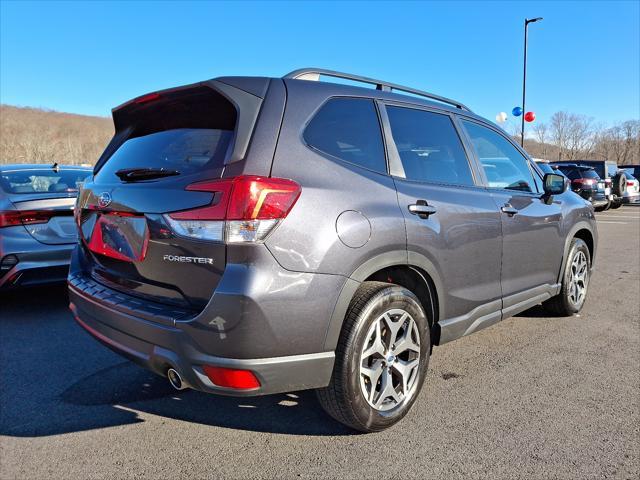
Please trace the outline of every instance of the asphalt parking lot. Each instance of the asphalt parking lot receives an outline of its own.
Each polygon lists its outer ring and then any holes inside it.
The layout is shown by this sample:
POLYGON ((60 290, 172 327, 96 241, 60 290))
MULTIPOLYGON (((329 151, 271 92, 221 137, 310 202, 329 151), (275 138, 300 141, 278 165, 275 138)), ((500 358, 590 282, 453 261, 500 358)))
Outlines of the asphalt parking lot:
POLYGON ((192 391, 174 392, 166 381, 126 361, 97 343, 76 325, 69 314, 64 287, 34 290, 0 296, 0 478, 138 478, 142 477, 241 478, 448 478, 464 476, 483 478, 638 478, 640 467, 640 208, 626 207, 598 214, 600 246, 586 306, 580 316, 550 319, 537 309, 434 350, 427 381, 418 403, 402 423, 380 434, 354 434, 324 415, 311 391, 249 399, 220 398, 192 391))

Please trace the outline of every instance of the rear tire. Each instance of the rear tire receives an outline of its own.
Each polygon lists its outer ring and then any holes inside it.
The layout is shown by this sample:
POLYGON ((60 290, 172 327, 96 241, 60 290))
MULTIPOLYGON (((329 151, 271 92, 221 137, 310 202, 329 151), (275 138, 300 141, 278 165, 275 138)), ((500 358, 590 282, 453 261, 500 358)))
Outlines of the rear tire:
POLYGON ((414 403, 421 389, 426 374, 431 346, 429 323, 420 302, 412 292, 401 286, 379 282, 364 282, 355 293, 345 318, 337 348, 334 368, 330 384, 326 388, 317 390, 317 396, 321 405, 330 416, 351 428, 364 432, 374 432, 386 429, 402 419, 414 403))
POLYGON ((591 260, 589 250, 585 242, 581 239, 577 238, 573 238, 571 242, 567 259, 562 278, 562 285, 560 293, 542 304, 545 310, 554 316, 570 316, 579 312, 584 305, 588 291, 588 286, 590 278, 591 266, 591 260))
POLYGON ((615 195, 619 197, 622 197, 627 188, 627 180, 625 174, 619 171, 612 179, 612 190, 615 195))

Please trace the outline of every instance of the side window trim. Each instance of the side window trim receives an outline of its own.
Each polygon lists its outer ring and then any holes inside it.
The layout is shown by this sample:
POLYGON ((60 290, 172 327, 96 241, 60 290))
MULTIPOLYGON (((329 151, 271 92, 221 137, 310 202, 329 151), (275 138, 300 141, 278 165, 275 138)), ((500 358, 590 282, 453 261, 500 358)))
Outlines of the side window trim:
POLYGON ((482 179, 478 174, 475 158, 469 149, 455 115, 448 111, 421 105, 377 99, 376 102, 380 110, 383 130, 383 137, 388 155, 389 173, 392 177, 396 177, 409 181, 433 185, 443 185, 464 188, 484 187, 482 179), (450 119, 454 130, 462 146, 472 178, 474 185, 467 185, 452 183, 444 183, 407 179, 402 162, 393 137, 390 123, 387 111, 387 106, 411 109, 423 111, 446 116, 450 119))
MULTIPOLYGON (((537 191, 538 187, 534 177, 534 172, 532 168, 532 162, 527 153, 510 138, 498 129, 488 123, 480 121, 478 119, 464 115, 456 114, 459 118, 460 126, 465 133, 465 139, 469 144, 472 149, 475 162, 481 172, 485 188, 489 190, 498 190, 510 192, 514 192, 516 190, 506 189, 495 187, 490 187, 480 159, 475 151, 469 135, 466 129, 462 123, 463 120, 471 122, 488 129, 499 135, 514 147, 519 154, 523 157, 527 165, 529 172, 532 177, 533 184, 537 191)), ((532 192, 520 191, 518 189, 517 193, 536 197, 540 197, 543 193, 539 191, 532 192)))
POLYGON ((390 123, 384 102, 376 98, 375 102, 378 110, 382 128, 383 139, 387 156, 388 172, 392 177, 396 177, 406 179, 406 175, 396 146, 392 135, 390 123))

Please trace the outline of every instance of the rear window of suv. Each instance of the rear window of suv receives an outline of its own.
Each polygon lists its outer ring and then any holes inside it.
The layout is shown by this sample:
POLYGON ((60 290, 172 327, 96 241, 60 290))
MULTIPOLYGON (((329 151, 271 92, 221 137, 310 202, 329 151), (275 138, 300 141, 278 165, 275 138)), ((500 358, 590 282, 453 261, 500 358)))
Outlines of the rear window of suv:
POLYGON ((141 103, 134 100, 113 112, 117 131, 114 141, 116 148, 106 160, 100 160, 95 178, 96 183, 119 181, 116 172, 126 169, 157 169, 176 170, 181 176, 213 170, 222 170, 230 146, 233 142, 237 113, 233 104, 219 93, 210 88, 199 86, 160 95, 155 99, 141 103))
POLYGON ((328 100, 315 115, 305 129, 303 136, 306 143, 312 148, 331 156, 362 167, 382 173, 386 173, 386 163, 379 121, 375 106, 371 99, 341 97, 328 100))
POLYGON ((122 169, 137 168, 161 168, 177 170, 181 174, 189 174, 204 170, 212 170, 223 166, 226 152, 233 135, 233 131, 216 129, 201 129, 183 128, 163 131, 129 139, 120 146, 99 172, 96 177, 108 178, 114 176, 116 172, 122 169))
POLYGON ((591 169, 581 169, 581 173, 583 178, 586 178, 600 180, 599 176, 595 170, 590 168, 591 169))

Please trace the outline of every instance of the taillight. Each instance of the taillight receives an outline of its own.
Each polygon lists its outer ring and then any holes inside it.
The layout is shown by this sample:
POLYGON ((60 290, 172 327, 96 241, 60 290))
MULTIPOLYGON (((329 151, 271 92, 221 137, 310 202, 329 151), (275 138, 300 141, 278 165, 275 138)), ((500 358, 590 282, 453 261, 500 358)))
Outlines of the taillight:
POLYGON ((628 179, 627 184, 628 187, 632 187, 634 186, 634 182, 633 181, 629 181, 628 179))
POLYGON ((72 212, 49 210, 28 210, 26 211, 0 211, 0 228, 19 225, 25 225, 46 223, 54 216, 65 214, 72 214, 72 212))
POLYGON ((218 386, 236 389, 252 389, 260 387, 260 383, 254 373, 249 370, 232 369, 205 365, 202 368, 207 376, 214 384, 218 386))
POLYGON ((574 183, 578 185, 585 186, 592 186, 596 184, 598 182, 594 179, 582 178, 578 179, 574 179, 573 182, 574 183))
POLYGON ((285 218, 297 200, 301 192, 301 187, 297 183, 287 179, 252 176, 240 176, 230 179, 199 182, 187 186, 187 190, 212 192, 214 196, 211 204, 205 207, 165 215, 166 220, 176 233, 180 235, 203 240, 219 241, 229 243, 261 242, 281 220, 285 218))

